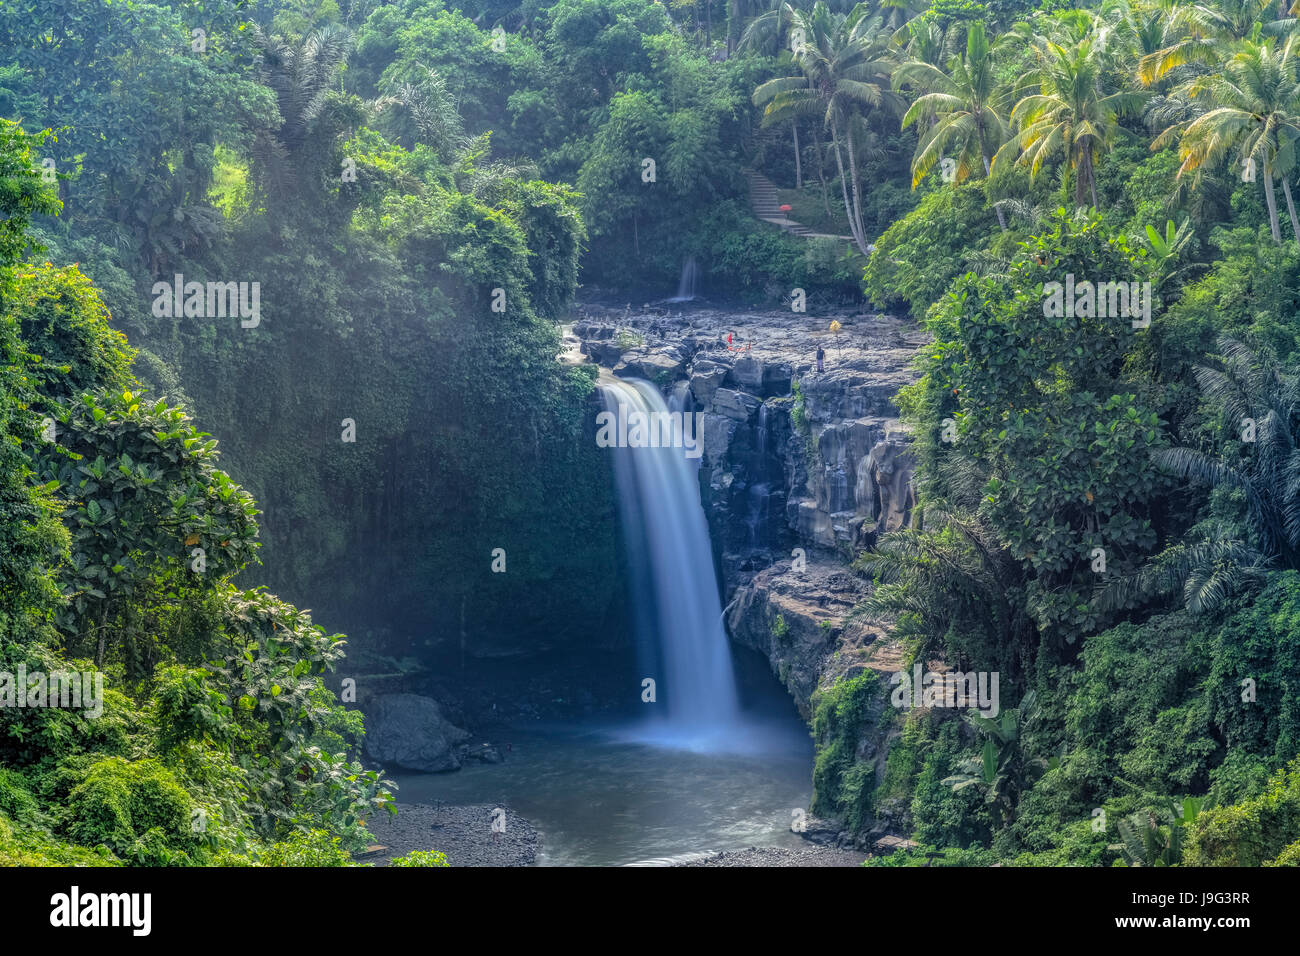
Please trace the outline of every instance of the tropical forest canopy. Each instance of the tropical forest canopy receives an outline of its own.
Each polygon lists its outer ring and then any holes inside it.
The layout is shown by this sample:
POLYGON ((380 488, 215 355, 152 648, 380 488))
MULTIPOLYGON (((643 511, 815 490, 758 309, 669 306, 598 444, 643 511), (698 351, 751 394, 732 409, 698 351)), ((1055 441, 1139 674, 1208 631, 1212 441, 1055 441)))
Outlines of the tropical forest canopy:
POLYGON ((556 363, 560 323, 579 294, 638 302, 668 293, 690 257, 715 297, 779 308, 798 287, 817 305, 859 304, 909 317, 930 335, 900 401, 919 458, 916 521, 856 558, 876 586, 863 611, 888 623, 916 659, 1002 674, 1005 719, 971 727, 948 715, 910 714, 884 769, 862 765, 852 748, 878 687, 856 677, 818 699, 816 808, 860 825, 902 807, 918 840, 969 863, 1295 863, 1300 857, 1300 671, 1295 623, 1300 615, 1300 232, 1292 186, 1300 137, 1300 18, 1279 0, 758 2, 332 0, 57 0, 0 5, 0 670, 100 670, 108 687, 99 719, 59 709, 0 710, 0 858, 7 862, 212 863, 339 861, 366 843, 362 820, 390 799, 385 780, 356 762, 362 722, 322 682, 344 653, 431 656, 578 643, 623 613, 608 466, 582 436, 595 375, 556 363), (848 240, 801 240, 755 219, 746 174, 771 178, 800 219, 848 240), (1069 278, 1144 293, 1150 324, 1100 302, 1045 310, 1044 289, 1069 278), (258 284, 258 314, 188 306, 188 283, 258 284), (510 542, 511 589, 481 572, 502 542, 510 542), (179 283, 177 308, 159 308, 158 283, 179 283))

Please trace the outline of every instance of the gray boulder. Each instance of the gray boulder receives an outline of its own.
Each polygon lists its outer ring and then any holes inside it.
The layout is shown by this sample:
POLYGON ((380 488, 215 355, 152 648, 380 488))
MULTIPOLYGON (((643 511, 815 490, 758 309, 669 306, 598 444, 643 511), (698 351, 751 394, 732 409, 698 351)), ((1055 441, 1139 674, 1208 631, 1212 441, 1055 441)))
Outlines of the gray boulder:
POLYGON ((365 751, 370 758, 384 765, 422 772, 439 772, 459 769, 461 764, 456 752, 458 746, 470 738, 470 734, 447 721, 436 700, 407 692, 377 697, 367 711, 365 751))

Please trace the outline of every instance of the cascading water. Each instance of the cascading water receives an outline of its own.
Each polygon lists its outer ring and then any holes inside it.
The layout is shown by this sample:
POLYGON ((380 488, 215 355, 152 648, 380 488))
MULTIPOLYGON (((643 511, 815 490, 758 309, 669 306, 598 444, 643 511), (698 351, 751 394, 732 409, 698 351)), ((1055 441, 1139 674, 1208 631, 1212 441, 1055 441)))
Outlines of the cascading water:
MULTIPOLYGON (((707 526, 696 479, 698 459, 688 458, 684 447, 618 447, 614 449, 618 501, 636 583, 635 613, 653 646, 644 649, 642 662, 656 682, 656 710, 663 710, 648 736, 656 741, 697 748, 724 747, 739 723, 739 706, 729 647, 721 621, 721 609, 707 526)), ((617 417, 669 415, 669 406, 652 383, 635 380, 606 380, 601 383, 606 409, 617 417)), ((676 414, 684 415, 685 396, 673 396, 676 414)), ((687 424, 686 445, 698 441, 701 436, 687 424)))
POLYGON ((694 257, 688 257, 684 262, 678 288, 677 295, 666 301, 675 303, 694 300, 697 296, 696 289, 698 278, 698 267, 694 257))

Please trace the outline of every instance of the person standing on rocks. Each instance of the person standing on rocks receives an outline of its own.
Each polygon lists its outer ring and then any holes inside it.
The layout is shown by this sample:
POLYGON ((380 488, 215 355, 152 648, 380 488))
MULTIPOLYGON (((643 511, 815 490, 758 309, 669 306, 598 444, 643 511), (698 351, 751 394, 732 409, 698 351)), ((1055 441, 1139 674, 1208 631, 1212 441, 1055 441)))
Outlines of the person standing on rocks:
POLYGON ((819 344, 816 354, 817 369, 818 373, 824 372, 824 357, 825 353, 823 348, 819 344))

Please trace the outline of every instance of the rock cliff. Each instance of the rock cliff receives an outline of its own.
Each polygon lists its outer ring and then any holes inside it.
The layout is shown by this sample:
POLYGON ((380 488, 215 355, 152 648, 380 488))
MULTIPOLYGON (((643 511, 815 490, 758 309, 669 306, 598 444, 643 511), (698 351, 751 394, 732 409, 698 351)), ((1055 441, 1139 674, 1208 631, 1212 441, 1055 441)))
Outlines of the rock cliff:
POLYGON ((580 305, 571 332, 580 352, 616 376, 648 378, 699 417, 701 498, 710 524, 732 639, 764 653, 807 720, 816 687, 894 655, 875 645, 880 630, 845 618, 869 586, 848 564, 881 533, 902 527, 911 517, 913 462, 894 400, 899 388, 913 380, 911 358, 924 340, 912 326, 887 315, 857 312, 812 315, 788 312, 744 312, 683 304, 620 309, 580 305), (819 346, 826 352, 819 372, 816 357, 819 346))

